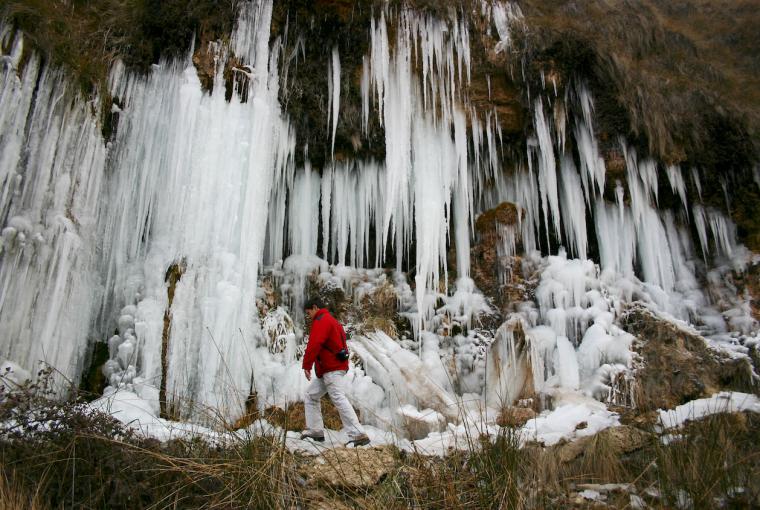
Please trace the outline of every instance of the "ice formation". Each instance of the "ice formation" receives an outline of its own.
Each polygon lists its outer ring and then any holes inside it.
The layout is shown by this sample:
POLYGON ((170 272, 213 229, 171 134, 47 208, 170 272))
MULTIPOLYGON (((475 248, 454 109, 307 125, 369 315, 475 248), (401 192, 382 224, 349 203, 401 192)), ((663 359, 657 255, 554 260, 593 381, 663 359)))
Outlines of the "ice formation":
MULTIPOLYGON (((702 292, 698 272, 717 284, 729 270, 741 270, 751 257, 736 239, 736 227, 723 213, 686 198, 687 178, 699 189, 699 171, 661 165, 620 142, 626 171, 614 184, 615 204, 603 196, 608 176, 594 131, 593 98, 583 82, 570 83, 562 95, 555 82, 532 94, 532 133, 521 156, 505 161, 497 113, 479 111, 469 103, 470 30, 463 18, 441 19, 409 9, 382 9, 373 18, 361 78, 363 128, 374 114, 385 131, 385 160, 331 160, 315 169, 278 100, 281 77, 288 71, 280 40, 270 41, 271 0, 245 1, 231 43, 210 45, 217 67, 213 92, 203 92, 190 58, 161 62, 146 76, 132 74, 116 63, 108 80, 119 128, 105 145, 91 107, 57 72, 34 56, 20 68, 23 38, 4 28, 0 102, 0 357, 33 372, 42 360, 75 382, 82 372, 92 341, 107 339, 110 358, 102 369, 109 381, 108 397, 121 390, 130 399, 140 399, 140 414, 158 417, 163 403, 184 419, 204 422, 213 411, 234 419, 244 413, 247 397, 255 393, 260 407, 299 401, 305 384, 298 361, 303 349, 302 302, 310 284, 341 291, 356 304, 385 285, 397 296, 397 314, 411 323, 409 335, 357 330, 352 339, 351 398, 368 424, 384 431, 424 430, 429 445, 454 441, 479 416, 492 424, 496 410, 526 394, 553 398, 555 409, 546 411, 527 429, 549 443, 575 433, 574 420, 587 420, 594 430, 617 423, 602 403, 633 404, 624 381, 632 375, 631 336, 616 323, 626 302, 640 301, 674 319, 693 323, 713 343, 753 338, 758 329, 741 300, 702 292), (516 205, 517 223, 498 226, 501 285, 516 275, 536 275, 535 295, 519 303, 496 327, 484 325, 499 313, 471 279, 470 251, 477 215, 506 201, 516 205), (242 63, 232 98, 225 100, 223 68, 232 54, 242 63), (679 211, 658 208, 662 178, 683 206, 679 211), (449 279, 448 253, 454 242, 457 280, 449 279), (275 290, 283 300, 264 305, 275 290), (304 165, 295 165, 297 151, 304 153, 304 165)), ((507 51, 522 15, 515 3, 484 3, 484 11, 499 36, 498 51, 507 51)), ((333 152, 341 111, 341 57, 334 47, 327 70, 329 107, 325 124, 333 152)))

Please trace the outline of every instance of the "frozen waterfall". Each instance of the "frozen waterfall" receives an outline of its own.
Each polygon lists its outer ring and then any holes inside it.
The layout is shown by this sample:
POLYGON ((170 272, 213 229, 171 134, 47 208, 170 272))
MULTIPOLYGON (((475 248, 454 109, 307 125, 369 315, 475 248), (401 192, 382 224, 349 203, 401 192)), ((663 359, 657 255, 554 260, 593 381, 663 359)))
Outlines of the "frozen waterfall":
MULTIPOLYGON (((471 78, 470 27, 464 18, 441 19, 409 9, 383 9, 373 18, 361 71, 362 125, 366 135, 373 114, 385 133, 385 161, 335 159, 335 136, 341 121, 341 87, 346 84, 337 47, 329 54, 326 128, 332 157, 320 169, 312 165, 278 99, 284 62, 282 41, 271 38, 272 1, 244 2, 232 41, 209 46, 217 67, 212 92, 204 92, 191 58, 160 62, 144 77, 115 64, 108 80, 118 127, 114 139, 104 142, 92 105, 69 85, 64 75, 33 57, 21 67, 23 37, 4 27, 0 106, 0 357, 32 370, 44 361, 76 384, 93 342, 108 340, 110 359, 103 368, 111 392, 129 387, 158 412, 200 421, 217 412, 232 419, 244 413, 248 396, 255 393, 260 406, 297 402, 305 385, 298 359, 304 338, 300 323, 303 295, 311 281, 346 293, 355 304, 380 288, 393 290, 399 315, 411 322, 411 335, 394 338, 380 331, 358 331, 351 343, 360 363, 352 365, 352 398, 368 422, 387 429, 420 418, 431 433, 461 419, 456 407, 467 401, 468 411, 513 402, 523 393, 581 396, 608 402, 631 403, 615 383, 631 371, 631 336, 615 322, 627 302, 639 301, 670 319, 696 323, 704 334, 756 333, 758 324, 745 314, 726 322, 699 281, 709 269, 714 280, 750 260, 729 217, 694 198, 688 206, 685 181, 699 176, 640 155, 623 139, 618 146, 624 160, 624 173, 609 176, 595 135, 593 97, 582 81, 532 92, 529 135, 520 155, 505 153, 497 112, 478 110, 467 97, 471 78), (516 274, 537 274, 532 297, 516 304, 495 329, 483 326, 485 318, 500 314, 473 282, 470 253, 478 238, 474 224, 480 214, 505 202, 515 204, 516 223, 496 225, 501 286, 516 274), (230 100, 225 99, 224 69, 234 54, 238 78, 230 100), (680 210, 659 208, 660 180, 680 199, 680 210), (265 279, 284 299, 266 311, 259 304, 272 290, 261 285, 265 279), (457 267, 449 267, 449 250, 454 249, 457 267)), ((508 24, 523 21, 518 7, 498 1, 487 13, 505 52, 513 36, 508 24)))

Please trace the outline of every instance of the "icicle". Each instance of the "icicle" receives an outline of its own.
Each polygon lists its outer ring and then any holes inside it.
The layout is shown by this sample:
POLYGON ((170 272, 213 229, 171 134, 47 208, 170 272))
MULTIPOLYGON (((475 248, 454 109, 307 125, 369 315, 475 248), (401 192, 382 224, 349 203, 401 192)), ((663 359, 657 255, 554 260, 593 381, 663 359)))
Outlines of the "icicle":
POLYGON ((733 256, 734 246, 734 242, 736 235, 735 231, 736 229, 732 221, 718 211, 709 210, 709 223, 711 231, 716 247, 717 252, 725 255, 729 257, 733 256))
POLYGON ((339 113, 340 99, 340 87, 341 89, 340 75, 341 70, 337 45, 332 48, 332 58, 328 68, 328 129, 330 129, 330 123, 332 119, 332 133, 331 154, 334 158, 335 137, 336 135, 339 113))
POLYGON ((545 114, 542 101, 539 97, 534 104, 534 123, 537 137, 538 159, 538 176, 544 221, 547 227, 547 235, 548 237, 549 219, 550 213, 556 235, 560 234, 560 216, 557 186, 556 164, 552 140, 545 114))
POLYGON ((457 108, 454 112, 454 127, 455 149, 457 157, 457 185, 454 195, 454 202, 455 238, 457 258, 457 274, 458 278, 469 277, 470 269, 470 228, 472 216, 472 202, 471 189, 469 181, 469 170, 467 144, 466 121, 464 113, 457 108))
POLYGON ((668 165, 666 171, 671 188, 672 191, 678 195, 681 200, 684 209, 688 211, 685 185, 680 167, 676 165, 668 165))
POLYGON ((587 204, 590 204, 592 186, 596 185, 597 194, 601 196, 604 190, 606 169, 604 161, 600 154, 593 126, 593 101, 587 87, 581 83, 576 88, 577 101, 581 106, 582 118, 576 120, 575 133, 579 155, 581 176, 587 204))
POLYGON ((691 171, 691 175, 692 181, 695 186, 697 190, 700 202, 702 201, 702 193, 701 182, 699 174, 699 170, 695 167, 692 167, 690 171, 691 171))
POLYGON ((331 206, 331 192, 333 187, 334 171, 334 167, 330 166, 323 170, 321 185, 321 214, 323 231, 322 248, 323 259, 328 259, 328 249, 330 238, 330 222, 331 218, 330 214, 331 206))
POLYGON ((362 61, 362 74, 360 87, 362 98, 362 131, 365 136, 367 136, 369 132, 370 96, 370 61, 365 54, 362 61))
POLYGON ((630 213, 621 207, 617 208, 606 204, 603 199, 597 199, 594 216, 599 252, 601 269, 609 270, 627 277, 634 276, 634 263, 636 256, 636 235, 630 213))
POLYGON ((668 293, 674 289, 675 277, 668 239, 664 228, 659 216, 653 206, 652 201, 657 202, 657 179, 655 163, 649 159, 638 162, 634 150, 624 147, 626 165, 628 189, 631 197, 631 208, 633 215, 633 221, 637 235, 639 258, 644 280, 658 285, 668 293))
POLYGON ((695 228, 696 228, 702 254, 705 261, 709 253, 709 248, 707 234, 705 210, 701 205, 695 205, 692 209, 692 214, 695 228))
POLYGON ((562 158, 561 166, 562 186, 562 218, 564 225, 564 230, 573 252, 579 259, 586 259, 587 253, 586 211, 579 177, 572 159, 567 155, 562 158))

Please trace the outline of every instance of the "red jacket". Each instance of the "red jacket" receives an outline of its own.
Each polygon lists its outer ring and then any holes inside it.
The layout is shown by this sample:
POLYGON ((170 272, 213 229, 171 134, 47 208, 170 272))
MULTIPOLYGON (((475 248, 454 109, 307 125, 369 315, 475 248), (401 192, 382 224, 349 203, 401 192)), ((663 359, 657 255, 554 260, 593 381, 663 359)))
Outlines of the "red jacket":
POLYGON ((307 345, 302 364, 303 369, 311 371, 312 365, 315 365, 316 375, 320 379, 324 373, 342 370, 347 371, 349 366, 348 360, 344 361, 338 360, 335 354, 345 347, 345 333, 342 326, 325 308, 319 310, 313 319, 307 345))

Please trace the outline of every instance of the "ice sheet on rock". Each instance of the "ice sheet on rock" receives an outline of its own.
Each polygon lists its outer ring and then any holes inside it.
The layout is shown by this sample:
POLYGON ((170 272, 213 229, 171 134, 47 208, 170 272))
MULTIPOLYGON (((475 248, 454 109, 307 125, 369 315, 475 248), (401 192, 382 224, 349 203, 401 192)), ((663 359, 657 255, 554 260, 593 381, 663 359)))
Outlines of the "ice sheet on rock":
POLYGON ((3 360, 0 364, 0 387, 8 391, 12 391, 21 387, 25 384, 32 381, 32 378, 30 373, 17 364, 9 360, 3 360))
POLYGON ((698 420, 707 416, 720 413, 732 413, 746 411, 760 413, 760 399, 755 395, 737 392, 720 392, 708 398, 698 399, 678 406, 671 410, 659 410, 658 423, 664 427, 669 428, 679 427, 691 420, 698 420))
POLYGON ((418 356, 402 347, 383 332, 377 331, 363 336, 354 336, 349 346, 362 360, 365 373, 386 392, 383 407, 394 409, 410 404, 418 408, 430 408, 442 414, 449 420, 457 420, 458 412, 454 395, 447 390, 445 385, 436 380, 442 378, 430 373, 428 368, 418 356))
POLYGON ((456 289, 453 295, 443 297, 445 305, 437 311, 446 313, 455 321, 466 326, 467 329, 471 329, 475 325, 474 321, 480 317, 490 315, 494 313, 486 298, 476 287, 473 280, 469 278, 459 278, 456 283, 456 289))
MULTIPOLYGON (((168 266, 181 262, 185 269, 173 298, 168 353, 167 390, 179 403, 182 415, 193 416, 188 402, 215 407, 228 416, 238 414, 251 389, 254 352, 261 337, 257 318, 249 312, 254 309, 258 271, 263 259, 268 207, 273 182, 287 178, 294 153, 294 136, 287 122, 283 119, 278 101, 278 42, 269 47, 271 2, 244 3, 240 20, 231 41, 237 57, 250 67, 247 102, 242 102, 236 91, 227 102, 223 85, 215 86, 211 94, 203 94, 194 68, 189 60, 161 63, 148 76, 113 76, 114 94, 124 103, 112 157, 114 167, 108 193, 112 200, 105 219, 106 286, 120 290, 104 302, 104 309, 151 300, 162 305, 166 295, 164 277, 168 266), (135 274, 138 285, 127 284, 135 274)), ((135 321, 144 325, 138 333, 137 370, 159 366, 161 324, 152 308, 139 305, 135 321)), ((218 63, 215 79, 220 84, 229 49, 215 43, 208 48, 218 63)), ((301 249, 316 252, 316 234, 313 228, 290 239, 301 249)), ((315 180, 305 170, 299 182, 306 188, 315 180)), ((144 375, 153 379, 155 372, 144 375)))
POLYGON ((511 405, 521 393, 533 374, 529 350, 529 346, 525 344, 521 334, 526 326, 519 317, 513 317, 498 329, 488 352, 488 358, 486 362, 486 388, 485 403, 492 408, 501 408, 511 405))

